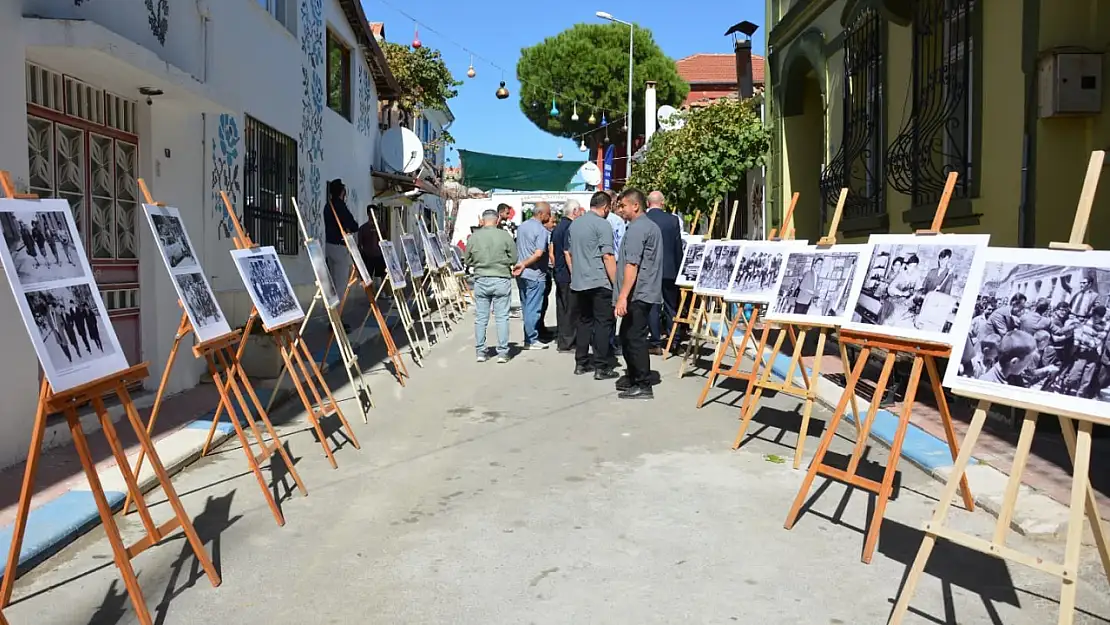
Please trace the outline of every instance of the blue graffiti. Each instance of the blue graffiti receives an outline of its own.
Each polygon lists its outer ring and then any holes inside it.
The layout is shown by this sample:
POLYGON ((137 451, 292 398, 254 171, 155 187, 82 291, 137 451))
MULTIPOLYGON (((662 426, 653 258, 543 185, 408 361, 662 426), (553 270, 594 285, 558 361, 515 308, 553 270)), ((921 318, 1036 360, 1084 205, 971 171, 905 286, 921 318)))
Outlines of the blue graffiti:
POLYGON ((232 237, 233 224, 220 195, 221 190, 227 193, 233 207, 237 205, 242 185, 239 180, 240 168, 238 161, 241 139, 237 117, 225 113, 220 115, 218 119, 217 138, 212 138, 212 172, 211 179, 213 210, 219 221, 217 235, 220 239, 232 237))

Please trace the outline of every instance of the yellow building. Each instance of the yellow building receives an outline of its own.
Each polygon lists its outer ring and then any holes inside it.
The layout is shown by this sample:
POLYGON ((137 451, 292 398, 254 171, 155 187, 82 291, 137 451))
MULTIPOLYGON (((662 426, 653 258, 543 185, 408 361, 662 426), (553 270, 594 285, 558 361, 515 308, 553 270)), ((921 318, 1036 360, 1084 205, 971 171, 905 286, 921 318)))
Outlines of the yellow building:
MULTIPOLYGON (((1090 152, 1110 147, 1110 103, 1104 96, 1108 65, 1101 54, 1110 47, 1110 0, 767 0, 769 120, 775 129, 766 198, 772 225, 779 226, 793 191, 801 192, 794 219, 798 238, 817 239, 824 231, 841 187, 851 189, 840 227, 843 240, 858 241, 872 233, 907 233, 930 223, 948 171, 958 171, 959 183, 947 213, 945 231, 991 233, 993 246, 1039 246, 1067 238, 1090 152)), ((1092 213, 1089 241, 1098 248, 1110 249, 1110 175, 1105 176, 1092 213)))

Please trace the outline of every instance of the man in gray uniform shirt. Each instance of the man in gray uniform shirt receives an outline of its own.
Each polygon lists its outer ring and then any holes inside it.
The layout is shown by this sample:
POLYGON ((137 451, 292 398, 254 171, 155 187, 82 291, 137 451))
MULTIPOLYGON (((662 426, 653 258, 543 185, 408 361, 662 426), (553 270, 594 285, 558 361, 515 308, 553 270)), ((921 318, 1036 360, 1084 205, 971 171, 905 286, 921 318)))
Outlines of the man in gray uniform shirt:
POLYGON ((568 263, 571 271, 571 290, 578 303, 578 314, 575 358, 576 362, 575 375, 581 375, 592 371, 596 380, 614 379, 620 376, 614 371, 616 362, 611 354, 610 335, 614 326, 612 285, 616 274, 613 229, 606 220, 609 213, 610 199, 606 193, 599 191, 591 197, 589 210, 571 224, 567 236, 568 263), (589 359, 592 346, 593 360, 589 359))
POLYGON ((653 399, 650 371, 649 340, 649 319, 653 305, 662 304, 662 233, 657 224, 645 215, 646 201, 642 192, 633 188, 625 188, 617 199, 621 213, 628 223, 619 251, 615 284, 614 301, 615 315, 621 318, 620 335, 627 371, 616 383, 620 399, 653 399))

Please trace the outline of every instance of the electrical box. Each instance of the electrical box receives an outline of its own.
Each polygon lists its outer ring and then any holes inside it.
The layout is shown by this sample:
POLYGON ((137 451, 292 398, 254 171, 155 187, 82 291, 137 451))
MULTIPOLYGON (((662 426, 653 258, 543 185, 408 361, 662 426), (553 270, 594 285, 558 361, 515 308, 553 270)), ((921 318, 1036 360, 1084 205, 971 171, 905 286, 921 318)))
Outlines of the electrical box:
POLYGON ((1092 115, 1101 112, 1103 84, 1102 53, 1066 51, 1051 51, 1040 60, 1039 73, 1039 118, 1092 115))

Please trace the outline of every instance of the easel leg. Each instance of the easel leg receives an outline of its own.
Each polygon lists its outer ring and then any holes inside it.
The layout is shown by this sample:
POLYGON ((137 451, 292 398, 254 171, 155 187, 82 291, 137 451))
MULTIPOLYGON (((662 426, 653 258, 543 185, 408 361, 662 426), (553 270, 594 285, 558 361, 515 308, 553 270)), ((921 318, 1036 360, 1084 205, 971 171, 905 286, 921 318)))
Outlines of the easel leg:
POLYGON ((817 347, 817 358, 815 359, 804 403, 798 441, 796 447, 793 469, 798 469, 802 461, 812 409, 816 399, 816 384, 820 376, 820 372, 822 361, 822 356, 827 336, 827 329, 820 329, 817 347))
POLYGON ((999 545, 1004 545, 1009 532, 1015 506, 1018 497, 1023 475, 1035 432, 1036 424, 1039 414, 1035 411, 1026 411, 1023 421, 1010 474, 1004 494, 1003 500, 1004 504, 999 512, 992 541, 999 545))
MULTIPOLYGON (((768 383, 772 369, 770 364, 780 351, 786 334, 780 332, 777 337, 769 359, 769 363, 764 367, 750 399, 742 406, 741 415, 741 424, 733 445, 734 450, 739 449, 743 441, 746 432, 763 392, 764 385, 768 383)), ((766 341, 766 329, 765 334, 761 341, 761 345, 766 341)))
MULTIPOLYGON (((846 376, 852 369, 846 347, 842 342, 838 342, 842 369, 846 376)), ((861 427, 860 415, 855 394, 853 393, 850 399, 850 403, 852 411, 853 421, 853 426, 857 431, 857 439, 858 433, 861 427)))
MULTIPOLYGON (((855 475, 860 461, 867 444, 879 407, 879 401, 871 401, 865 420, 857 430, 857 437, 847 469, 848 474, 855 475)), ((876 386, 875 397, 880 397, 888 384, 896 359, 894 353, 888 352, 884 359, 884 363, 876 386)), ((852 398, 856 397, 853 391, 852 398)))
POLYGON ((762 362, 762 356, 769 337, 770 328, 770 324, 764 322, 763 329, 753 359, 753 366, 747 377, 747 384, 741 406, 741 419, 751 403, 751 402, 761 366, 764 366, 762 362))
POLYGON ((0 610, 9 604, 15 581, 18 575, 18 563, 30 511, 38 465, 41 456, 46 422, 46 400, 49 387, 45 380, 40 384, 40 393, 24 474, 9 553, 0 591, 0 610))
MULTIPOLYGON (((1088 520, 1091 524, 1094 538, 1107 579, 1110 581, 1110 550, 1108 546, 1105 524, 1101 518, 1093 490, 1088 479, 1085 501, 1085 509, 1088 520)), ((1076 466, 1076 436, 1074 424, 1070 418, 1060 417, 1061 428, 1064 439, 1074 466, 1076 466)))
POLYGON ((680 299, 677 307, 674 321, 664 350, 666 359, 672 356, 671 348, 679 327, 683 315, 683 311, 687 298, 688 291, 685 288, 680 291, 680 299))
POLYGON ((300 347, 313 374, 316 382, 323 391, 327 399, 350 439, 353 446, 357 449, 361 449, 360 444, 350 424, 345 417, 321 371, 316 365, 308 351, 307 346, 301 343, 300 347))
MULTIPOLYGON (((719 374, 721 363, 727 350, 726 346, 731 344, 731 340, 737 328, 741 315, 738 314, 731 322, 724 341, 719 343, 716 355, 705 384, 695 406, 700 409, 703 405, 708 393, 715 383, 719 374)), ((742 345, 746 345, 751 333, 750 322, 745 333, 742 345)))
MULTIPOLYGON (((333 469, 338 468, 327 439, 318 420, 316 407, 309 398, 302 382, 302 376, 307 378, 307 374, 302 369, 299 373, 295 368, 295 362, 292 357, 292 351, 283 344, 282 334, 280 331, 273 334, 275 342, 290 373, 290 377, 302 401, 302 404, 306 411, 310 422, 317 436, 327 458, 333 469)), ((310 383, 306 378, 306 383, 310 383)))
MULTIPOLYGON (((931 386, 938 405, 945 431, 947 441, 954 461, 958 454, 958 443, 951 415, 938 370, 934 357, 930 355, 923 355, 931 386)), ((973 511, 975 506, 974 499, 967 482, 966 475, 961 479, 961 490, 964 506, 968 511, 973 511)))

